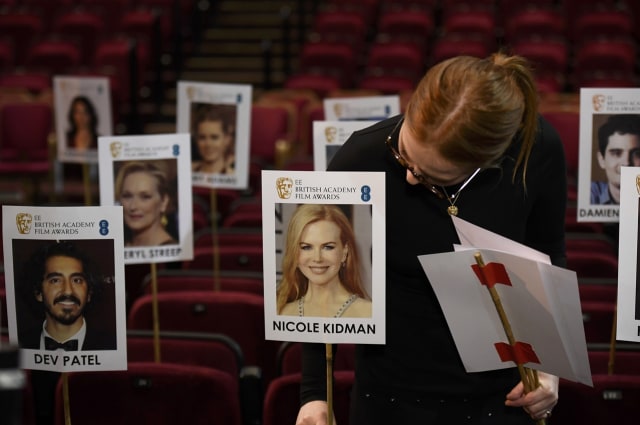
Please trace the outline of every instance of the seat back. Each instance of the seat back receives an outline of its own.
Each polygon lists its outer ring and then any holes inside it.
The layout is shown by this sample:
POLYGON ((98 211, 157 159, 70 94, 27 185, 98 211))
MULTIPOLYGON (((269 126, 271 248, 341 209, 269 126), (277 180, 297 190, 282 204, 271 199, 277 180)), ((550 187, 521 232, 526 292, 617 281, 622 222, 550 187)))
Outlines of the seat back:
MULTIPOLYGON (((264 333, 264 297, 254 294, 241 292, 205 291, 184 291, 182 292, 166 292, 157 294, 157 304, 159 317, 160 331, 177 331, 219 333, 229 336, 239 344, 245 357, 245 365, 265 366, 264 356, 268 354, 264 333)), ((153 305, 153 297, 149 295, 144 295, 135 300, 131 307, 128 318, 128 329, 153 329, 152 309, 153 305)), ((270 361, 275 362, 275 350, 270 361)))
POLYGON ((320 99, 326 97, 328 93, 341 87, 341 81, 336 77, 311 73, 301 73, 289 76, 284 83, 284 87, 288 89, 293 89, 297 90, 306 89, 313 91, 320 99))
POLYGON ((318 13, 314 20, 313 27, 313 31, 310 37, 314 39, 331 42, 343 42, 348 44, 357 52, 361 52, 365 47, 366 38, 368 30, 366 18, 362 13, 355 11, 336 11, 329 10, 318 13))
MULTIPOLYGON (((206 291, 214 290, 215 288, 213 271, 205 270, 185 270, 165 269, 157 271, 156 283, 158 292, 206 291)), ((218 289, 223 291, 242 292, 247 292, 262 296, 264 292, 263 283, 263 274, 259 272, 229 271, 220 271, 217 276, 219 285, 218 289)), ((148 274, 143 283, 143 293, 148 294, 152 293, 151 276, 148 274)))
MULTIPOLYGON (((72 423, 83 424, 154 424, 159 425, 179 424, 206 425, 214 423, 237 425, 242 423, 237 383, 225 372, 203 367, 166 363, 133 362, 128 364, 128 370, 101 372, 76 372, 68 374, 69 413, 72 423)), ((65 418, 62 379, 56 388, 55 401, 55 425, 65 425, 65 418)))
POLYGON ((618 282, 616 278, 582 278, 578 280, 579 297, 581 301, 593 301, 608 302, 614 305, 617 301, 617 296, 618 282))
POLYGON ((53 114, 51 106, 45 102, 32 103, 5 104, 0 111, 0 161, 47 161, 49 157, 49 136, 53 130, 53 114))
POLYGON ((409 43, 414 44, 423 51, 428 51, 429 42, 435 30, 435 21, 431 12, 416 10, 395 10, 380 15, 377 26, 379 37, 385 40, 409 43))
MULTIPOLYGON (((272 425, 295 424, 299 407, 301 373, 280 376, 272 381, 268 387, 265 395, 262 425, 272 425)), ((333 383, 333 404, 337 424, 347 424, 349 417, 349 410, 351 391, 354 380, 354 371, 335 371, 333 383)))
POLYGON ((575 110, 543 110, 541 113, 557 131, 561 139, 564 149, 567 168, 567 172, 570 183, 574 185, 577 183, 578 173, 579 145, 579 140, 580 118, 579 111, 575 110))
POLYGON ((105 75, 111 77, 116 88, 115 93, 117 99, 121 101, 126 101, 130 100, 144 82, 144 78, 148 70, 150 60, 148 46, 143 43, 139 44, 133 39, 125 37, 115 37, 99 40, 97 43, 92 65, 94 71, 105 75))
POLYGON ((182 262, 182 268, 186 270, 214 270, 214 255, 216 255, 219 262, 220 271, 238 271, 259 272, 263 272, 263 247, 251 244, 246 245, 220 245, 216 247, 210 246, 198 246, 194 247, 194 256, 192 260, 186 260, 182 262))
POLYGON ((625 10, 621 9, 615 10, 610 9, 608 10, 602 10, 585 12, 572 21, 571 32, 572 41, 579 42, 590 39, 601 38, 630 37, 634 36, 634 17, 625 10))
POLYGON ((480 38, 463 36, 458 34, 453 35, 445 35, 435 41, 431 55, 431 63, 435 64, 455 56, 462 55, 467 55, 482 58, 487 57, 490 51, 486 41, 480 38))
POLYGON ((629 72, 633 73, 635 69, 635 64, 637 49, 636 45, 632 37, 625 38, 588 40, 579 44, 575 44, 575 60, 574 67, 575 71, 579 76, 581 72, 591 71, 616 72, 629 72))
MULTIPOLYGON (((278 371, 278 375, 284 375, 302 373, 302 343, 298 342, 287 341, 282 343, 277 353, 278 371)), ((333 359, 333 371, 355 371, 355 344, 343 344, 337 344, 335 355, 333 359)))
POLYGON ((634 343, 628 343, 632 345, 622 344, 617 344, 623 347, 617 346, 611 358, 611 351, 608 344, 604 345, 599 348, 593 348, 593 345, 588 346, 588 356, 592 374, 608 374, 610 361, 612 366, 613 374, 622 375, 633 375, 640 376, 640 344, 634 343))
POLYGON ((567 268, 576 272, 578 278, 617 278, 618 274, 618 260, 617 255, 605 252, 598 252, 589 250, 575 249, 570 249, 566 251, 567 261, 567 268))
POLYGON ((595 301, 583 300, 581 304, 586 343, 606 343, 611 341, 614 322, 615 308, 615 303, 604 301, 595 301))
MULTIPOLYGON (((229 336, 217 333, 210 333, 174 331, 164 331, 159 333, 160 362, 165 363, 170 363, 200 366, 223 371, 238 380, 244 363, 244 357, 240 346, 229 336)), ((149 330, 128 330, 127 335, 127 362, 155 362, 155 344, 153 332, 149 330)))
POLYGON ((81 47, 82 57, 81 59, 83 64, 88 64, 92 61, 92 57, 95 50, 97 40, 103 35, 105 24, 103 20, 103 16, 96 12, 86 9, 74 9, 53 18, 52 27, 56 34, 74 41, 81 47))
POLYGON ((215 236, 219 245, 244 245, 249 244, 258 245, 262 245, 262 229, 258 227, 222 227, 214 230, 212 227, 205 227, 194 234, 194 246, 213 246, 214 236, 215 236))
POLYGON ((319 42, 308 42, 303 45, 300 55, 299 64, 299 69, 302 74, 314 74, 327 75, 337 79, 340 83, 340 87, 350 87, 354 81, 357 65, 356 54, 350 44, 343 42, 317 41, 319 42))
POLYGON ((405 77, 415 83, 421 78, 425 70, 426 62, 426 58, 423 51, 413 44, 388 42, 390 43, 376 43, 371 46, 367 57, 366 72, 367 75, 405 77))
POLYGON ((25 62, 26 66, 33 69, 40 69, 52 75, 71 73, 77 70, 82 60, 82 52, 79 46, 70 41, 54 39, 48 40, 45 39, 36 43, 29 49, 25 62))
POLYGON ((617 256, 618 242, 614 240, 606 234, 602 233, 586 232, 566 232, 565 235, 566 251, 586 251, 599 252, 605 255, 617 256))
POLYGON ((618 375, 592 374, 594 384, 593 388, 585 385, 568 381, 561 379, 559 389, 562 399, 554 409, 552 422, 560 424, 605 424, 628 425, 636 424, 640 415, 640 375, 622 374, 618 375))
POLYGON ((20 48, 15 48, 15 60, 17 65, 23 65, 28 51, 35 38, 44 32, 45 28, 45 23, 43 19, 39 14, 26 11, 7 11, 9 12, 0 14, 0 34, 7 37, 12 40, 20 40, 20 48))
POLYGON ((250 148, 251 158, 261 164, 273 167, 279 167, 287 155, 288 150, 293 148, 297 131, 297 116, 293 106, 282 103, 277 104, 253 104, 251 111, 250 148))
POLYGON ((505 21, 504 35, 506 40, 512 43, 522 39, 543 38, 565 39, 567 30, 566 25, 566 19, 561 12, 552 8, 535 8, 529 9, 523 8, 510 15, 505 21))
POLYGON ((391 75, 368 75, 370 76, 365 76, 358 82, 358 88, 368 90, 374 90, 386 95, 392 95, 413 92, 416 85, 416 80, 408 77, 391 75))

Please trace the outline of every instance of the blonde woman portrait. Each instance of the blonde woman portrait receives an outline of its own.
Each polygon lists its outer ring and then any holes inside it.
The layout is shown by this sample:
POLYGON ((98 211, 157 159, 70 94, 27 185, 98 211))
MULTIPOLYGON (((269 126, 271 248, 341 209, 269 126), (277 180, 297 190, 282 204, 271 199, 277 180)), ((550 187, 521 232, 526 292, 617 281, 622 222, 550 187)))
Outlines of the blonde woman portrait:
POLYGON ((306 204, 298 207, 289 221, 286 237, 282 267, 283 276, 277 291, 277 310, 280 315, 307 317, 343 317, 347 318, 372 317, 372 303, 363 285, 360 258, 358 253, 354 231, 348 218, 337 205, 306 204))

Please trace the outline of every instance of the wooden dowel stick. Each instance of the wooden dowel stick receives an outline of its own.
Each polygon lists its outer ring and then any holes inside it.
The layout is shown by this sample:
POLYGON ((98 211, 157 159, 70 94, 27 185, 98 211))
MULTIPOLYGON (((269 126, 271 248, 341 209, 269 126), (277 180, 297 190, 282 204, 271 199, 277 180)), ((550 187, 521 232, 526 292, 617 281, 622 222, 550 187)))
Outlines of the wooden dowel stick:
MULTIPOLYGON (((513 334, 512 329, 498 293, 494 286, 490 285, 486 285, 488 289, 497 311, 508 339, 509 344, 513 347, 515 346, 516 340, 513 334)), ((522 364, 516 363, 523 385, 525 394, 531 391, 539 386, 537 371, 524 367, 522 364)), ((484 260, 479 252, 474 255, 476 262, 480 269, 481 273, 484 273, 483 269, 485 266, 484 260)), ((546 419, 540 419, 535 422, 539 425, 546 425, 546 419)))
POLYGON ((65 425, 71 425, 71 419, 70 404, 69 391, 68 376, 66 372, 61 373, 63 389, 63 397, 64 417, 65 425))
POLYGON ((211 189, 210 194, 210 205, 211 217, 212 237, 213 275, 214 291, 221 291, 221 285, 219 276, 220 274, 220 260, 218 242, 218 231, 217 208, 217 194, 215 189, 211 189))
POLYGON ((160 344, 159 319, 159 314, 157 294, 157 269, 155 263, 151 263, 151 275, 152 297, 152 309, 153 331, 154 353, 154 360, 157 364, 161 362, 160 344))
POLYGON ((329 425, 333 425, 333 351, 332 344, 326 344, 326 376, 327 398, 327 405, 328 409, 327 424, 329 425))
POLYGON ((608 374, 613 376, 615 367, 616 346, 617 328, 617 303, 615 304, 612 325, 612 329, 611 333, 609 354, 608 365, 608 374))

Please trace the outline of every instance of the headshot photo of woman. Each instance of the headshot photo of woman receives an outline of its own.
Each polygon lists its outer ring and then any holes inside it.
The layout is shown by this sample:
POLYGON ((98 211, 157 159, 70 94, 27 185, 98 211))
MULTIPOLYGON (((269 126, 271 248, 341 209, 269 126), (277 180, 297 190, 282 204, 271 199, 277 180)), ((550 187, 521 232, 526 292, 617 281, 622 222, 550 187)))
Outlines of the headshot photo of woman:
POLYGON ((192 108, 192 128, 191 133, 194 146, 192 150, 194 156, 192 162, 192 171, 197 172, 215 174, 235 174, 235 137, 236 105, 193 103, 192 108))
POLYGON ((95 107, 89 98, 85 96, 79 95, 74 98, 69 106, 68 117, 69 128, 67 132, 67 147, 73 149, 81 150, 96 149, 97 147, 98 129, 98 116, 95 107))
POLYGON ((174 202, 176 198, 174 185, 170 183, 175 180, 176 170, 175 160, 155 161, 139 161, 124 162, 118 170, 114 170, 115 180, 115 199, 123 208, 125 235, 125 246, 131 247, 169 245, 178 244, 176 216, 174 202))
POLYGON ((372 317, 372 303, 363 285, 360 258, 352 225, 343 211, 336 205, 306 204, 298 207, 289 221, 282 263, 282 278, 277 291, 277 312, 281 315, 305 317, 342 317, 353 318, 372 317))

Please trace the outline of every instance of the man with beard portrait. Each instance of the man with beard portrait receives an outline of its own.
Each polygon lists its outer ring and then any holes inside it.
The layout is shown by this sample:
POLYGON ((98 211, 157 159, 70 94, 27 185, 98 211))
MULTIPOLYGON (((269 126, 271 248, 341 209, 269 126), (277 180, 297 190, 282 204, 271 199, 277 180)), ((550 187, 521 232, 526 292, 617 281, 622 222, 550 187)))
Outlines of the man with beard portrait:
POLYGON ((92 328, 85 318, 86 309, 95 304, 104 282, 96 267, 83 250, 79 249, 72 241, 56 241, 41 247, 25 262, 21 283, 44 314, 41 326, 20 336, 20 347, 29 349, 74 351, 83 350, 116 350, 116 337, 98 329, 96 325, 92 328))

